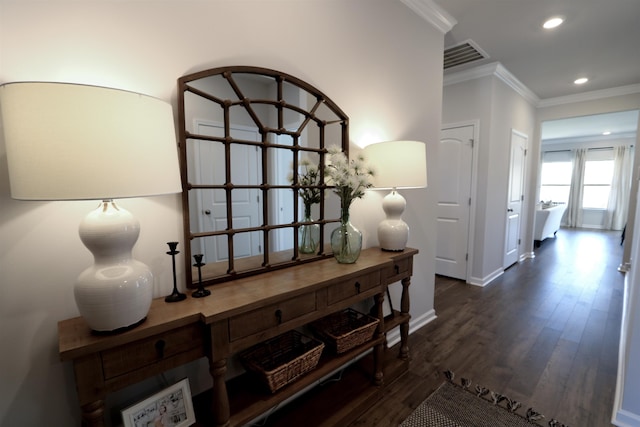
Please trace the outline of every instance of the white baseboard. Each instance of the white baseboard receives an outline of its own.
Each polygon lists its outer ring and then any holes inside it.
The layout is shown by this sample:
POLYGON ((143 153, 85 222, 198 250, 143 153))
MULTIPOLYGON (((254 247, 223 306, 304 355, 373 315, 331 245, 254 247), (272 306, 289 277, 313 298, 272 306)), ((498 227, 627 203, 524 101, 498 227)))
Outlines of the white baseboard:
POLYGON ((590 229, 605 230, 606 230, 602 225, 598 224, 584 224, 580 225, 580 228, 590 229))
POLYGON ((435 309, 431 309, 423 314, 419 317, 410 321, 410 326, 409 331, 411 333, 425 326, 437 318, 436 314, 435 309))
POLYGON ((504 271, 501 267, 483 278, 479 278, 473 277, 470 278, 468 283, 472 285, 483 287, 487 285, 492 281, 503 274, 505 272, 504 271))
POLYGON ((535 252, 531 251, 532 252, 524 253, 521 257, 521 261, 523 261, 527 259, 531 259, 535 258, 535 252))
MULTIPOLYGON (((421 328, 425 326, 437 318, 436 314, 433 308, 418 318, 410 320, 409 327, 409 335, 421 328)), ((394 330, 387 334, 387 342, 389 347, 390 347, 400 342, 400 333, 399 328, 394 328, 394 330)))

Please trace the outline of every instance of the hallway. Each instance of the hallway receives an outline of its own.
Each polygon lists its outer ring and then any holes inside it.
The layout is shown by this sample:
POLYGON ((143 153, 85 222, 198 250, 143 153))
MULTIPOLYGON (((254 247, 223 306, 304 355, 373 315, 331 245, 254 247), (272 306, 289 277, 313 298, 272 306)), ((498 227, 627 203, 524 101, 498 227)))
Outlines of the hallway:
POLYGON ((487 286, 481 288, 443 277, 436 277, 435 304, 437 319, 410 336, 411 362, 410 371, 389 388, 382 402, 352 425, 371 426, 391 426, 399 423, 442 382, 441 372, 448 369, 463 377, 516 400, 546 415, 547 419, 555 418, 573 427, 599 427, 610 426, 616 380, 624 275, 616 270, 622 257, 619 232, 561 229, 555 239, 547 239, 535 252, 536 257, 517 264, 487 286))

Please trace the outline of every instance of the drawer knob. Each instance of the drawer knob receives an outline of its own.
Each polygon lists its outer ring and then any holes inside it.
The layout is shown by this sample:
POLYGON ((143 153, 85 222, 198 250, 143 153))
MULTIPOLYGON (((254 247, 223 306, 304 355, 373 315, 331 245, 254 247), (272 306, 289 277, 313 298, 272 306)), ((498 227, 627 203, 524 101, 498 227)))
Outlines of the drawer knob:
POLYGON ((399 265, 395 264, 397 265, 394 265, 395 274, 397 275, 398 273, 399 275, 400 269, 399 265))
POLYGON ((164 352, 166 344, 167 343, 163 340, 158 340, 155 344, 155 346, 158 358, 164 358, 164 352))
POLYGON ((275 313, 276 321, 277 319, 277 324, 281 324, 282 322, 282 311, 279 309, 277 309, 275 313))
POLYGON ((356 281, 355 284, 356 292, 359 294, 361 291, 361 285, 360 283, 356 281))

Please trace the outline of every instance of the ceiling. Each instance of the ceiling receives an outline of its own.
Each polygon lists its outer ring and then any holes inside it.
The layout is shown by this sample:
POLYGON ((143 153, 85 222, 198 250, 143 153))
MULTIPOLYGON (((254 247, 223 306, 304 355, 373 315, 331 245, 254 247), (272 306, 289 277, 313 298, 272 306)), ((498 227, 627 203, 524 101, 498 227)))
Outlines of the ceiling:
POLYGON ((488 63, 499 62, 541 100, 563 96, 636 84, 640 84, 640 0, 433 0, 437 5, 454 17, 457 23, 445 36, 445 48, 456 45, 469 39, 490 56, 486 59, 449 69, 449 73, 488 63), (543 22, 553 16, 562 16, 565 20, 562 25, 552 30, 542 29, 543 22), (572 81, 581 76, 589 77, 589 82, 581 86, 574 85, 572 81))
MULTIPOLYGON (((444 76, 486 64, 498 62, 542 101, 589 92, 625 87, 637 92, 640 84, 640 0, 432 0, 458 22, 445 36, 445 49, 469 41, 489 57, 445 70, 444 76), (542 29, 543 22, 553 16, 562 16, 565 22, 554 30, 542 29), (586 84, 579 86, 572 83, 575 79, 583 76, 590 78, 586 84)), ((608 114, 548 122, 542 129, 542 140, 550 142, 591 135, 600 135, 606 129, 613 134, 636 132, 638 115, 634 114, 608 114)))

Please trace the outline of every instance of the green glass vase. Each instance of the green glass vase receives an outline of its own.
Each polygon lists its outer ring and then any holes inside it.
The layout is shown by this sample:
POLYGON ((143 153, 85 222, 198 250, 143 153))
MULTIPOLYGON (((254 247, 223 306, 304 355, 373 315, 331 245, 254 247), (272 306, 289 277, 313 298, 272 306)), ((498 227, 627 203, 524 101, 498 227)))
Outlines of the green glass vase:
MULTIPOLYGON (((302 224, 298 230, 298 249, 301 254, 309 254, 316 253, 318 246, 320 235, 320 228, 319 224, 302 224)), ((311 222, 311 205, 305 205, 305 215, 302 222, 311 222)))
POLYGON ((353 226, 349 220, 349 205, 341 206, 341 218, 340 225, 331 232, 331 245, 334 256, 338 262, 346 264, 355 263, 359 256, 362 248, 362 234, 357 228, 353 226))

